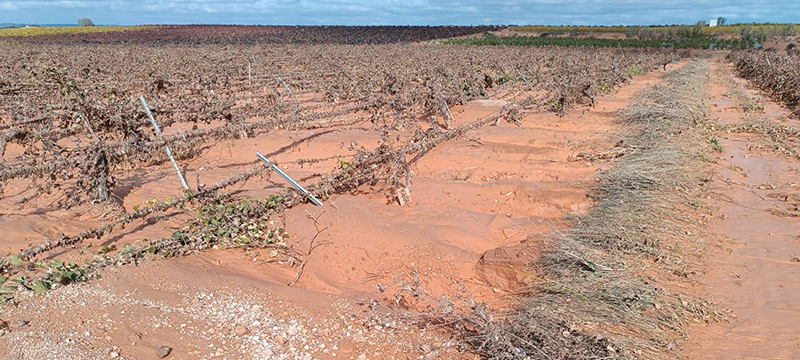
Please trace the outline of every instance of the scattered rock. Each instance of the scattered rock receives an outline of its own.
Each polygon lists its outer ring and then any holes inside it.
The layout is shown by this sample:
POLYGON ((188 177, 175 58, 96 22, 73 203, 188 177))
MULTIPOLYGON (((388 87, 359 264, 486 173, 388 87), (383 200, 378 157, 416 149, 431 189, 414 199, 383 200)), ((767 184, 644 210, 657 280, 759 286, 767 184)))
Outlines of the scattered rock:
POLYGON ((173 349, 171 347, 167 346, 162 346, 157 350, 157 354, 159 358, 163 358, 167 357, 171 353, 173 349))
POLYGON ((298 330, 295 326, 291 326, 287 331, 287 334, 290 336, 294 336, 298 334, 298 330))
POLYGON ((31 322, 27 320, 19 320, 15 322, 15 326, 18 327, 23 327, 29 324, 31 322))
POLYGON ((249 329, 248 328, 242 325, 237 325, 234 330, 234 333, 238 336, 242 336, 246 335, 250 333, 249 329))
POLYGON ((358 360, 366 360, 367 358, 367 356, 363 353, 358 356, 358 360))
POLYGON ((352 340, 355 342, 360 343, 366 342, 366 338, 361 334, 359 333, 357 333, 352 336, 352 340))
POLYGON ((274 338, 275 343, 281 346, 285 345, 287 343, 287 339, 282 336, 279 335, 274 338))

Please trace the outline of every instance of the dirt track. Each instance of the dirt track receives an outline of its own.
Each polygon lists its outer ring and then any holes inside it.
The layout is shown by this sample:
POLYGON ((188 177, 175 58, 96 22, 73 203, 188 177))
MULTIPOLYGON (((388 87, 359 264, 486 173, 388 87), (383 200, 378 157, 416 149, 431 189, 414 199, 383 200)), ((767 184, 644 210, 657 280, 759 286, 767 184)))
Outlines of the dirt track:
MULTIPOLYGON (((685 358, 746 359, 787 359, 800 357, 800 257, 800 163, 800 158, 775 151, 773 140, 761 133, 726 133, 722 130, 719 134, 723 147, 712 183, 714 215, 718 217, 711 230, 723 236, 715 246, 710 248, 703 281, 710 288, 705 295, 732 310, 731 322, 708 327, 698 326, 691 330, 685 358)), ((723 58, 713 62, 716 78, 711 85, 711 104, 709 116, 724 128, 755 121, 800 128, 800 121, 788 111, 755 91, 749 90, 745 81, 734 77, 723 58)), ((797 138, 788 143, 788 148, 798 152, 797 138)))

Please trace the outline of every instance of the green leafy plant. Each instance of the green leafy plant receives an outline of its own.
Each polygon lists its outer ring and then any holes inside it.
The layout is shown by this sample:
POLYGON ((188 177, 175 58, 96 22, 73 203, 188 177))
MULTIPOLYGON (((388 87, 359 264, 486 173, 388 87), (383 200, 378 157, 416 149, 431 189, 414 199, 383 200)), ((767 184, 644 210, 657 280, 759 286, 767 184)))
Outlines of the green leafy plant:
MULTIPOLYGON (((231 200, 223 196, 218 197, 208 202, 198 209, 199 216, 189 224, 181 231, 174 232, 171 239, 181 243, 195 243, 204 248, 214 246, 222 248, 239 247, 261 247, 277 243, 282 243, 286 233, 282 226, 276 226, 273 221, 269 221, 270 210, 281 205, 284 200, 282 195, 274 194, 263 200, 257 199, 247 199, 231 200)), ((147 249, 148 253, 161 253, 166 257, 175 256, 170 250, 161 248, 157 244, 151 243, 147 249)))
MULTIPOLYGON (((27 276, 21 275, 11 280, 18 285, 3 286, 0 290, 0 304, 7 305, 13 303, 14 295, 18 289, 26 289, 38 293, 43 293, 48 291, 56 285, 65 285, 73 283, 86 281, 90 279, 95 260, 88 261, 83 265, 72 263, 67 263, 57 260, 53 260, 48 263, 43 261, 37 262, 35 266, 48 270, 44 276, 30 280, 27 276)), ((0 279, 0 284, 5 283, 9 278, 3 275, 0 279)), ((93 277, 97 279, 102 277, 96 273, 93 277)))
POLYGON ((100 250, 99 249, 98 254, 105 254, 117 250, 117 246, 112 244, 113 245, 106 245, 102 246, 100 250))
POLYGON ((351 167, 353 167, 352 166, 351 162, 343 160, 339 160, 338 163, 338 167, 342 169, 347 169, 351 167))
POLYGON ((271 195, 266 198, 266 206, 269 208, 273 208, 275 207, 283 201, 283 196, 279 194, 275 194, 277 195, 271 195))
POLYGON ((710 139, 710 142, 712 146, 713 149, 718 152, 722 152, 724 148, 724 147, 718 137, 714 136, 710 139))
POLYGON ((550 105, 551 109, 558 111, 562 110, 564 107, 564 103, 561 98, 556 98, 558 99, 554 99, 549 102, 549 107, 550 105))
POLYGON ((9 260, 9 263, 14 266, 19 266, 23 264, 23 261, 21 257, 14 255, 16 256, 12 256, 9 260))
POLYGON ((632 76, 636 76, 644 74, 644 72, 641 68, 640 66, 633 64, 627 67, 625 71, 626 71, 626 73, 632 76))
POLYGON ((495 82, 499 85, 501 85, 512 81, 514 77, 513 76, 512 74, 507 73, 503 73, 499 79, 495 82))

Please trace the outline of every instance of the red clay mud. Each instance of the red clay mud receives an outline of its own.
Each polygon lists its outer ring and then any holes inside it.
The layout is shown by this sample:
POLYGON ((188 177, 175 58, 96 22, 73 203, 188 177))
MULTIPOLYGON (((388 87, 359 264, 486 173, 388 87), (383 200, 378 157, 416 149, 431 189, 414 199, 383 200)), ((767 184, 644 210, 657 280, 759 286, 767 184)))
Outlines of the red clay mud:
MULTIPOLYGON (((155 260, 104 270, 102 280, 62 287, 43 295, 25 294, 20 307, 10 309, 2 315, 12 326, 10 333, 0 338, 0 357, 25 358, 152 358, 161 345, 171 346, 173 359, 220 358, 392 358, 407 358, 433 354, 454 358, 467 356, 452 347, 445 333, 416 329, 403 314, 436 310, 438 298, 445 296, 452 300, 469 297, 502 308, 512 303, 511 293, 529 280, 514 270, 530 260, 542 247, 536 236, 565 226, 565 215, 586 211, 592 204, 587 195, 597 171, 613 165, 612 161, 586 161, 576 155, 604 151, 614 146, 623 130, 614 125, 614 113, 630 101, 634 93, 659 80, 661 72, 641 76, 614 93, 598 98, 596 107, 578 109, 561 118, 548 112, 526 116, 519 126, 502 121, 436 147, 415 166, 410 205, 402 206, 387 198, 385 188, 364 186, 355 194, 332 196, 324 207, 298 206, 284 214, 289 245, 305 253, 316 242, 295 288, 286 286, 297 275, 297 265, 273 263, 267 251, 215 250, 178 259, 155 260)), ((374 148, 380 138, 373 130, 356 128, 291 131, 277 131, 254 138, 218 142, 193 160, 179 162, 182 167, 199 176, 199 183, 210 184, 256 164, 254 153, 259 150, 305 184, 336 162, 299 165, 294 160, 352 154, 358 147, 374 148)), ((74 211, 49 211, 30 204, 1 220, 14 222, 14 239, 31 239, 2 246, 4 255, 58 232, 73 233, 97 222, 74 211)), ((103 245, 122 247, 130 242, 168 237, 190 217, 175 211, 150 221, 133 223, 99 240, 91 240, 59 256, 67 259, 95 253, 103 245)), ((173 170, 166 164, 126 174, 122 182, 131 185, 116 192, 126 211, 150 200, 181 194, 173 170)), ((503 100, 473 102, 452 109, 457 126, 502 110, 503 100)), ((287 186, 275 177, 254 179, 231 190, 241 196, 264 197, 287 186)), ((18 197, 8 196, 1 201, 4 211, 11 212, 18 197)), ((188 178, 193 187, 197 178, 188 178)))
MULTIPOLYGON (((742 359, 788 359, 800 357, 800 257, 800 227, 798 201, 800 194, 800 161, 769 149, 770 140, 759 134, 731 134, 721 135, 723 148, 711 191, 718 194, 712 204, 719 219, 711 229, 723 238, 711 252, 707 266, 708 296, 731 310, 734 317, 727 323, 709 326, 696 326, 690 331, 685 354, 687 358, 742 359)), ((746 123, 746 115, 724 84, 729 79, 719 78, 711 86, 711 117, 723 126, 746 123)), ((763 106, 764 111, 753 114, 765 121, 796 127, 800 126, 800 121, 786 110, 759 94, 744 87, 745 83, 737 79, 732 84, 744 91, 747 96, 763 106)), ((716 72, 717 76, 730 76, 730 70, 716 72)), ((718 67, 727 65, 720 63, 714 63, 718 67)))

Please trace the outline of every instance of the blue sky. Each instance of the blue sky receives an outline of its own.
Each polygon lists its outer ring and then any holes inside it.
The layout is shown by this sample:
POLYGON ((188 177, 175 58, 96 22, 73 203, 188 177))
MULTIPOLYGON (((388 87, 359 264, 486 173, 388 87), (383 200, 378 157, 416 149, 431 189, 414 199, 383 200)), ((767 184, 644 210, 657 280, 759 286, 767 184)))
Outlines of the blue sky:
POLYGON ((550 0, 503 0, 499 1, 479 0, 372 0, 366 1, 342 0, 0 0, 0 23, 73 23, 80 17, 88 17, 98 24, 153 24, 224 23, 228 24, 371 25, 436 25, 523 24, 567 24, 611 25, 692 23, 723 15, 731 22, 800 22, 800 1, 752 0, 721 1, 693 0, 613 0, 607 1, 585 0, 562 2, 550 0))

